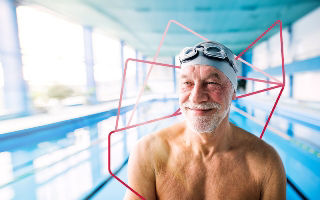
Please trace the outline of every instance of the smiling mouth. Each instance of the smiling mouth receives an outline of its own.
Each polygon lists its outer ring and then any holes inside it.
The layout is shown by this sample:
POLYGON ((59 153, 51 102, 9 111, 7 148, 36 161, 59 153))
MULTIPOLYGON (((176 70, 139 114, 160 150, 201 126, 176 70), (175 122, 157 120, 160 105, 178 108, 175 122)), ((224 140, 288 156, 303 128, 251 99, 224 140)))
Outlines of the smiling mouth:
POLYGON ((186 107, 186 109, 191 111, 197 114, 204 114, 214 110, 213 108, 209 109, 205 109, 191 108, 186 107))
POLYGON ((200 109, 192 108, 188 108, 186 109, 197 111, 210 111, 214 109, 200 109))

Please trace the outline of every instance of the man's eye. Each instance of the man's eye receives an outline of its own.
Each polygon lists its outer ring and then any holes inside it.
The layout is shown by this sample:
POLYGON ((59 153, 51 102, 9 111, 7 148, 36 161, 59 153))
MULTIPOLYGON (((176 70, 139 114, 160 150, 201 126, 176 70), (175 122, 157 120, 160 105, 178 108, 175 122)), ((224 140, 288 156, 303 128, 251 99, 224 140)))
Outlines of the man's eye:
POLYGON ((215 85, 219 85, 219 83, 215 82, 209 82, 206 84, 215 85))
POLYGON ((186 85, 191 85, 191 82, 187 82, 189 81, 183 83, 186 85))

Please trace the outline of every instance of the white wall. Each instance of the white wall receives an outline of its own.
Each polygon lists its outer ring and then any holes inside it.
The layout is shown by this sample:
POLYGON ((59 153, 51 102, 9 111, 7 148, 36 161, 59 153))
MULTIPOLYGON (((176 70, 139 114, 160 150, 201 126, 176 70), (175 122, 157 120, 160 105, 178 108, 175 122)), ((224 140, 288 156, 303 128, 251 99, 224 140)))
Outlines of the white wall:
MULTIPOLYGON (((95 64, 94 68, 95 72, 95 77, 97 85, 97 96, 99 101, 102 101, 119 98, 122 80, 122 69, 120 61, 120 40, 111 38, 99 30, 95 30, 93 36, 93 41, 95 60, 95 64)), ((168 94, 173 92, 173 73, 171 68, 163 66, 154 65, 148 81, 147 85, 150 90, 146 90, 143 94, 168 94)), ((151 66, 150 64, 145 64, 140 62, 130 61, 128 63, 126 75, 125 88, 126 97, 136 97, 143 86, 144 80, 143 78, 148 72, 151 66), (136 72, 138 66, 138 86, 136 84, 136 72), (145 71, 145 75, 143 73, 145 71)), ((136 50, 126 43, 123 50, 124 56, 124 64, 127 58, 136 58, 136 50)), ((161 57, 156 60, 161 63, 172 64, 172 58, 168 57, 161 57)), ((138 52, 138 59, 143 60, 142 54, 138 52)), ((147 57, 146 60, 153 61, 153 57, 147 57)))
MULTIPOLYGON (((320 7, 317 8, 297 21, 292 26, 292 32, 291 39, 287 28, 283 29, 284 60, 286 64, 301 60, 304 60, 320 56, 320 7)), ((271 67, 276 67, 281 66, 280 41, 279 32, 278 32, 266 41, 260 43, 253 48, 253 65, 258 67, 261 69, 265 69, 271 67)), ((320 101, 320 92, 315 92, 320 84, 320 65, 319 67, 319 71, 306 72, 302 73, 295 73, 294 75, 293 98, 297 100, 310 101, 320 101)), ((289 77, 287 74, 286 79, 286 87, 283 93, 282 97, 289 97, 289 77)), ((255 90, 266 88, 266 84, 259 83, 255 82, 255 90)), ((268 93, 273 96, 277 95, 279 90, 277 89, 268 93)), ((252 92, 251 83, 248 83, 247 92, 252 92)), ((276 77, 281 81, 283 77, 276 77)))

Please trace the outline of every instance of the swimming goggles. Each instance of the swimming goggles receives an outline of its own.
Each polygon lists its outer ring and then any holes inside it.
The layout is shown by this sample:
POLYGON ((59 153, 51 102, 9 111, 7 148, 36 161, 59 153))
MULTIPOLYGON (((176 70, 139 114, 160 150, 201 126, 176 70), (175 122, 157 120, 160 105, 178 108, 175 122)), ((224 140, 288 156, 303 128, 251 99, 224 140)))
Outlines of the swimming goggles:
POLYGON ((234 61, 234 59, 230 59, 225 51, 222 46, 219 45, 211 42, 204 42, 199 44, 194 47, 187 47, 182 50, 179 56, 179 58, 180 64, 188 62, 192 60, 198 56, 200 51, 201 52, 202 52, 204 56, 205 56, 210 59, 215 59, 224 60, 228 62, 235 72, 237 72, 236 68, 237 70, 236 64, 234 61))

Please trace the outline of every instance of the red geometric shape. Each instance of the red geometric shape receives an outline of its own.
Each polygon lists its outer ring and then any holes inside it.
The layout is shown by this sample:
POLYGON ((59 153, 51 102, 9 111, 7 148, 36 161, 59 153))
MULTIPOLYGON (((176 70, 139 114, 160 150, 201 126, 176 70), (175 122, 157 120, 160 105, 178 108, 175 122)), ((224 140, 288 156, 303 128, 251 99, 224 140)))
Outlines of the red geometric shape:
MULTIPOLYGON (((236 98, 239 98, 262 92, 269 90, 274 89, 281 87, 281 89, 275 102, 269 115, 265 125, 260 135, 260 139, 262 139, 263 136, 271 118, 277 105, 281 95, 284 89, 285 85, 285 78, 284 59, 283 47, 282 28, 282 24, 281 20, 278 20, 271 26, 253 42, 243 51, 237 56, 236 57, 235 59, 239 59, 241 62, 240 57, 247 51, 267 33, 276 25, 279 24, 280 32, 280 38, 281 52, 282 68, 282 72, 283 78, 282 83, 281 83, 277 86, 270 88, 265 89, 240 96, 236 98)), ((269 75, 267 75, 271 78, 277 81, 277 79, 269 75)), ((253 65, 248 65, 254 68, 255 69, 253 65)), ((246 63, 247 65, 249 64, 247 63, 246 63)), ((261 69, 260 73, 262 71, 261 69)), ((267 74, 265 73, 264 73, 265 75, 267 74)))
MULTIPOLYGON (((171 23, 174 23, 198 37, 205 41, 209 41, 208 39, 195 32, 189 28, 185 26, 174 20, 170 20, 168 23, 161 40, 156 53, 153 59, 153 62, 149 61, 141 60, 130 58, 126 60, 124 70, 121 89, 116 122, 115 130, 111 131, 108 136, 108 169, 109 173, 121 183, 129 189, 140 198, 144 200, 145 198, 142 196, 114 174, 112 173, 111 166, 111 135, 114 133, 129 129, 150 123, 164 119, 176 116, 181 114, 180 109, 173 113, 173 114, 162 117, 133 125, 130 126, 130 122, 138 104, 145 87, 148 79, 150 75, 153 65, 157 65, 170 67, 175 68, 180 68, 180 66, 171 65, 155 62, 159 54, 162 45, 166 35, 171 23), (129 61, 143 62, 144 63, 152 64, 145 79, 144 84, 138 95, 136 103, 128 123, 126 127, 118 129, 118 123, 120 115, 120 111, 122 100, 124 86, 126 74, 127 65, 129 61)), ((240 98, 251 95, 274 89, 281 87, 281 89, 267 120, 259 139, 263 139, 262 138, 270 120, 277 104, 284 89, 285 85, 284 55, 283 52, 282 26, 281 20, 278 20, 271 26, 253 42, 243 51, 239 55, 234 58, 246 64, 251 67, 255 70, 259 72, 276 81, 274 82, 252 78, 243 77, 239 76, 236 78, 262 82, 264 82, 272 84, 276 84, 276 86, 238 96, 236 98, 240 98), (275 78, 258 68, 240 58, 243 54, 247 51, 277 24, 279 24, 280 28, 280 40, 281 48, 282 68, 282 72, 283 78, 282 83, 275 78)))
MULTIPOLYGON (((180 109, 180 108, 172 114, 155 119, 144 122, 129 126, 129 124, 125 127, 118 129, 118 123, 120 115, 120 111, 121 107, 123 93, 126 76, 127 67, 130 60, 131 61, 140 62, 149 64, 156 65, 164 66, 174 68, 180 68, 180 66, 176 66, 162 63, 148 61, 130 58, 126 60, 123 75, 123 77, 121 89, 117 116, 116 121, 116 125, 115 130, 111 131, 108 136, 108 170, 110 174, 134 193, 142 199, 144 199, 143 197, 118 177, 114 174, 112 173, 111 166, 111 135, 114 133, 129 129, 140 126, 155 122, 161 120, 180 115, 181 114, 180 109)), ((143 87, 144 89, 145 85, 145 83, 143 87)), ((136 109, 136 105, 135 108, 133 109, 136 109)))

